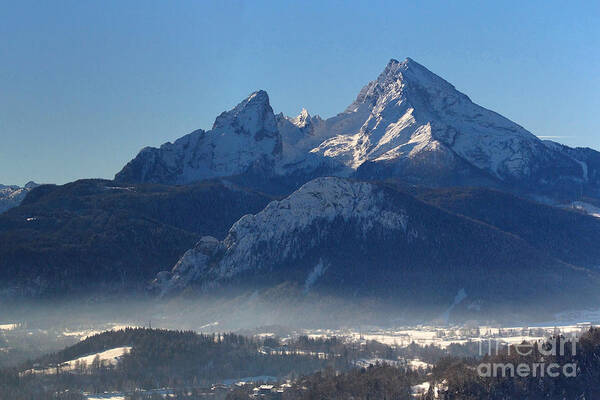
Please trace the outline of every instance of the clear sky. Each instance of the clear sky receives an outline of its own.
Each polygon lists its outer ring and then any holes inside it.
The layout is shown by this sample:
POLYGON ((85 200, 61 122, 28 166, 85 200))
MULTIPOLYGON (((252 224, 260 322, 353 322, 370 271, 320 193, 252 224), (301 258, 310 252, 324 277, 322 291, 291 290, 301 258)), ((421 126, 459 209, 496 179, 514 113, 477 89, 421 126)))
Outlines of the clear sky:
POLYGON ((539 136, 550 136, 568 145, 600 148, 600 1, 547 1, 316 1, 119 1, 14 1, 0 0, 0 183, 21 185, 30 179, 45 183, 63 183, 85 177, 110 178, 145 145, 156 146, 199 128, 209 129, 216 116, 259 88, 268 91, 274 111, 296 116, 303 107, 326 118, 342 111, 353 100, 362 86, 376 77, 390 59, 411 57, 456 86, 478 104, 503 114, 539 136))

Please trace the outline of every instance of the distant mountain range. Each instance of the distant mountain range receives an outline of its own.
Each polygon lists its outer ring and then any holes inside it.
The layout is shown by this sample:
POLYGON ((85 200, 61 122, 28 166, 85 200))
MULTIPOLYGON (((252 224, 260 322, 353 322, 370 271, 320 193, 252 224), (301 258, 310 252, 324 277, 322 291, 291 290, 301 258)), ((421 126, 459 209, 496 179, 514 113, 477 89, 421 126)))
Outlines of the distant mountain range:
POLYGON ((44 185, 31 191, 20 206, 0 215, 0 294, 72 293, 100 286, 113 292, 140 290, 147 286, 162 296, 205 293, 240 293, 264 290, 282 296, 325 296, 373 299, 396 305, 462 309, 477 317, 495 309, 516 310, 526 303, 531 307, 577 308, 599 299, 600 268, 600 153, 592 149, 568 147, 554 142, 543 141, 515 123, 472 102, 450 84, 411 59, 391 60, 377 79, 366 85, 346 111, 326 120, 303 111, 296 118, 273 113, 266 91, 256 91, 234 108, 219 115, 210 131, 197 130, 159 148, 146 147, 117 174, 114 180, 83 180, 61 186, 44 185))
POLYGON ((18 206, 22 201, 30 190, 39 185, 32 181, 29 181, 24 187, 20 187, 15 185, 11 185, 9 186, 0 184, 0 214, 11 208, 18 206))

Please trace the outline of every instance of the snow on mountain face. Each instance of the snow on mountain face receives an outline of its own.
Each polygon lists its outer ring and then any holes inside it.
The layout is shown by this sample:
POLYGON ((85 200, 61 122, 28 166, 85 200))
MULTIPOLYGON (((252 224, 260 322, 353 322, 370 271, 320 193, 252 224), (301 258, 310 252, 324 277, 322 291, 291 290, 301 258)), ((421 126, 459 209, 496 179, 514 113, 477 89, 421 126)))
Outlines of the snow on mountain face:
POLYGON ((233 225, 227 236, 222 242, 210 237, 203 238, 196 247, 186 252, 173 269, 172 273, 162 272, 158 277, 157 282, 163 291, 185 286, 191 282, 201 277, 212 285, 241 273, 246 270, 257 270, 276 267, 282 263, 300 259, 316 245, 326 233, 328 223, 338 220, 347 222, 351 221, 359 226, 360 236, 365 237, 376 228, 405 233, 409 232, 407 215, 403 209, 387 204, 384 193, 371 183, 352 182, 339 178, 330 178, 319 178, 309 182, 284 200, 271 202, 264 210, 257 214, 244 216, 233 225), (308 241, 297 239, 308 232, 311 237, 308 241))
POLYGON ((271 169, 281 155, 282 148, 281 139, 267 93, 263 91, 258 91, 252 94, 233 109, 218 116, 215 121, 213 127, 210 131, 197 130, 179 139, 173 143, 166 143, 158 149, 148 147, 144 149, 116 175, 115 179, 119 181, 183 184, 209 178, 242 174, 254 169, 271 169))
MULTIPOLYGON (((475 104, 465 95, 457 91, 452 85, 412 60, 408 58, 402 62, 391 60, 381 75, 362 89, 357 98, 338 119, 365 119, 357 132, 345 131, 320 144, 313 152, 337 159, 356 170, 366 162, 390 162, 407 161, 424 155, 438 163, 440 169, 452 168, 458 156, 500 180, 527 178, 535 173, 540 161, 544 162, 555 158, 539 139, 518 125, 499 115, 475 104)), ((350 126, 356 127, 355 120, 350 126)))
POLYGON ((287 117, 282 114, 277 115, 278 129, 281 135, 283 147, 282 157, 276 169, 276 174, 282 176, 294 174, 314 175, 316 170, 326 171, 320 175, 349 176, 353 171, 337 160, 325 158, 311 150, 330 137, 331 133, 331 124, 329 124, 319 116, 311 116, 305 108, 295 118, 287 117))
POLYGON ((0 213, 4 212, 11 208, 18 206, 22 201, 30 190, 39 185, 32 181, 29 181, 24 187, 20 187, 15 185, 8 186, 4 185, 0 185, 0 213))
POLYGON ((367 178, 404 178, 428 184, 449 184, 448 176, 458 184, 482 184, 502 182, 530 187, 577 184, 586 181, 589 175, 583 162, 566 151, 549 146, 523 128, 498 114, 477 105, 446 81, 407 57, 404 61, 391 60, 378 78, 365 86, 351 105, 343 112, 326 120, 311 115, 304 109, 297 117, 274 116, 265 91, 255 92, 232 110, 221 114, 210 131, 197 130, 172 143, 167 143, 159 148, 144 148, 115 178, 119 181, 183 184, 209 178, 249 174, 266 177, 277 176, 282 177, 299 176, 300 183, 317 176, 355 176, 367 178))

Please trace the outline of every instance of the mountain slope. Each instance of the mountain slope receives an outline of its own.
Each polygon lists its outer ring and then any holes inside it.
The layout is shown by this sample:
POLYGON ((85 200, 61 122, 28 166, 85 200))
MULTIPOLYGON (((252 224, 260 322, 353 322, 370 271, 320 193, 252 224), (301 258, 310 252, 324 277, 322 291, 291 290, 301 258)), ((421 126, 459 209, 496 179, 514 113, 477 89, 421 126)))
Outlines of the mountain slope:
POLYGON ((550 148, 563 154, 579 164, 582 170, 582 181, 575 189, 579 191, 574 197, 578 199, 583 196, 589 196, 600 200, 600 152, 589 148, 580 148, 582 147, 573 148, 554 142, 547 140, 543 142, 550 148))
POLYGON ((223 241, 206 236, 179 260, 172 271, 159 273, 154 285, 164 293, 174 292, 191 286, 206 292, 218 287, 233 287, 254 290, 288 282, 307 291, 354 297, 372 297, 419 307, 448 305, 463 289, 468 295, 470 304, 492 308, 496 302, 514 306, 525 301, 535 304, 542 300, 569 306, 578 300, 570 291, 576 287, 579 293, 596 296, 599 281, 596 273, 571 266, 536 249, 521 238, 477 221, 446 212, 422 202, 387 185, 351 181, 339 178, 319 178, 306 184, 284 200, 272 202, 258 214, 245 216, 235 223, 223 241))
POLYGON ((261 210, 271 198, 259 193, 216 182, 209 182, 181 187, 150 185, 134 185, 124 186, 103 180, 82 180, 61 186, 43 185, 33 190, 19 207, 14 208, 0 216, 0 294, 8 296, 15 294, 35 295, 42 294, 55 294, 66 295, 83 292, 94 294, 105 289, 112 292, 140 288, 159 271, 172 264, 204 234, 224 237, 231 225, 244 214, 261 210))
POLYGON ((595 244, 600 242, 600 219, 588 216, 581 212, 575 212, 541 204, 500 191, 482 188, 447 188, 439 189, 417 188, 411 191, 419 199, 440 208, 490 225, 519 237, 541 251, 566 263, 592 268, 600 268, 600 248, 595 244))

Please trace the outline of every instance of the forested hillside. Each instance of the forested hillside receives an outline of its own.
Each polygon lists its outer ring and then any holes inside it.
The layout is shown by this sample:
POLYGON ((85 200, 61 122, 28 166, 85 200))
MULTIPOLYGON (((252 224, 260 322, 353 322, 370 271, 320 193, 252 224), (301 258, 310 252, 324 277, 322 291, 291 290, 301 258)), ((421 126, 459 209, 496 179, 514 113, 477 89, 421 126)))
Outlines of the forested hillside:
POLYGON ((32 190, 20 206, 0 215, 0 293, 9 298, 18 294, 30 295, 75 294, 88 291, 93 287, 95 292, 143 288, 158 271, 171 268, 175 261, 203 235, 223 237, 232 224, 244 214, 258 212, 272 199, 268 195, 217 182, 207 182, 187 186, 135 185, 118 185, 111 181, 101 180, 81 180, 61 186, 45 185, 32 190))

